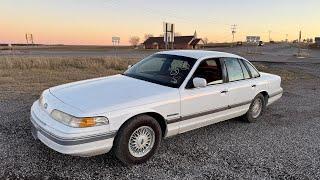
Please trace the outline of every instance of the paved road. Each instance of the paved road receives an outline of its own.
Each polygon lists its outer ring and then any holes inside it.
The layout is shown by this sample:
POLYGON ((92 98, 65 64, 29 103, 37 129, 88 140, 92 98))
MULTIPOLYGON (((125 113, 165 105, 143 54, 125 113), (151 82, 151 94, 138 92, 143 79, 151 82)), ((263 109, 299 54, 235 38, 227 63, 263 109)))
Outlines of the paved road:
POLYGON ((0 89, 0 92, 11 92, 8 98, 0 98, 0 179, 14 179, 18 178, 25 179, 138 179, 320 179, 320 171, 320 68, 320 64, 300 63, 257 63, 272 70, 283 70, 283 80, 284 96, 280 101, 270 106, 258 122, 252 124, 243 122, 238 119, 230 120, 199 129, 164 140, 160 149, 150 161, 144 164, 127 167, 123 166, 109 154, 88 158, 74 157, 60 154, 33 140, 30 131, 29 110, 32 102, 38 97, 30 90, 20 94, 18 89, 0 89))
POLYGON ((6 56, 10 55, 22 57, 75 57, 113 57, 111 56, 119 57, 123 57, 138 58, 145 57, 157 51, 151 50, 127 49, 122 49, 114 50, 109 48, 107 49, 101 50, 97 50, 93 49, 89 50, 83 49, 85 50, 67 50, 69 49, 63 50, 59 49, 47 50, 48 49, 40 50, 35 49, 23 50, 17 50, 13 52, 11 51, 6 51, 0 52, 0 56, 6 56))

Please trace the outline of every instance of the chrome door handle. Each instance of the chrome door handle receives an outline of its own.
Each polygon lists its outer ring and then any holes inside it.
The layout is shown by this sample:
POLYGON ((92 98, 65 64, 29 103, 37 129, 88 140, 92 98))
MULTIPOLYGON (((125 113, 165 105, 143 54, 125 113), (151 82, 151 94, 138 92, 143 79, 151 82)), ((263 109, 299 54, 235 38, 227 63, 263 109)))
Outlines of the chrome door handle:
POLYGON ((252 85, 253 88, 257 87, 255 86, 257 85, 252 85))
POLYGON ((228 91, 229 90, 225 90, 221 91, 222 94, 226 94, 228 91))

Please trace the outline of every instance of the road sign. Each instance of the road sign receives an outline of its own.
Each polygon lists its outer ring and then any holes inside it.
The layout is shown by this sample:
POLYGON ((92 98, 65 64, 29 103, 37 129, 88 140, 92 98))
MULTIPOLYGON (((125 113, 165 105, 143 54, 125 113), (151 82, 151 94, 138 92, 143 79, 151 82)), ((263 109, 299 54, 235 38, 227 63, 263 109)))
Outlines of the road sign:
POLYGON ((112 41, 113 45, 118 45, 120 42, 120 37, 112 37, 112 41))
POLYGON ((166 49, 170 48, 169 47, 169 43, 171 44, 171 48, 173 49, 174 37, 174 24, 165 22, 163 24, 164 37, 164 41, 166 49))
POLYGON ((163 26, 164 38, 164 42, 170 43, 174 42, 174 24, 165 22, 164 21, 163 26))

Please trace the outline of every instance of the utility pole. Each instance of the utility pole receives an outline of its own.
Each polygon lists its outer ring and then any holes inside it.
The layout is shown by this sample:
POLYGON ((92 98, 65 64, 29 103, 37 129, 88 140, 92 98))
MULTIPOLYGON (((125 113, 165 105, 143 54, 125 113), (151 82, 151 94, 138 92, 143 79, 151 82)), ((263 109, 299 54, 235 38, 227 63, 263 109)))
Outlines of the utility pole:
POLYGON ((32 46, 34 43, 33 38, 33 34, 30 35, 31 41, 32 46))
POLYGON ((28 38, 28 34, 25 34, 25 39, 26 37, 27 46, 29 43, 28 38))
POLYGON ((299 33, 298 44, 298 56, 301 56, 301 42, 302 36, 302 32, 300 29, 299 33))
POLYGON ((237 26, 238 25, 235 24, 231 25, 232 39, 232 43, 234 43, 234 40, 237 26))
POLYGON ((273 31, 269 30, 268 33, 269 31, 269 42, 271 42, 271 32, 273 31))
POLYGON ((299 43, 301 43, 302 35, 302 31, 300 29, 299 34, 299 43))

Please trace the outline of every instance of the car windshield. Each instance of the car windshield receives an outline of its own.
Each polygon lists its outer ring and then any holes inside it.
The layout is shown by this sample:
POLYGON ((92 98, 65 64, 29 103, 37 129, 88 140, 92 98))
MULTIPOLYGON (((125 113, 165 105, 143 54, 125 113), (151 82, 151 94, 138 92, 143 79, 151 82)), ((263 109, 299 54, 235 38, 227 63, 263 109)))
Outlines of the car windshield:
POLYGON ((183 82, 193 66, 196 61, 196 59, 180 56, 175 55, 159 54, 155 54, 144 59, 133 66, 124 73, 124 75, 138 79, 143 80, 154 83, 175 88, 178 88, 183 82))

